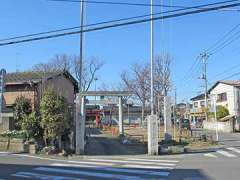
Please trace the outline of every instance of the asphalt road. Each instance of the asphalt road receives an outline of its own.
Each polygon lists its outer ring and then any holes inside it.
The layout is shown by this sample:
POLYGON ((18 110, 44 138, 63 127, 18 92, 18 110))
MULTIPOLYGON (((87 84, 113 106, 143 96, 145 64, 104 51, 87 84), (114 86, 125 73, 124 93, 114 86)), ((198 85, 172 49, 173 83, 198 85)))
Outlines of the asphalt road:
POLYGON ((43 157, 34 157, 27 155, 1 154, 0 161, 0 179, 33 179, 56 180, 73 180, 88 179, 92 180, 99 179, 99 180, 106 179, 111 179, 130 180, 167 179, 169 175, 173 172, 173 170, 180 161, 182 156, 160 157, 149 157, 144 155, 140 156, 106 156, 108 157, 100 156, 96 156, 86 157, 83 159, 79 159, 75 158, 71 159, 51 159, 43 157))
MULTIPOLYGON (((172 179, 185 179, 198 180, 202 179, 207 180, 236 180, 240 179, 240 133, 229 134, 231 133, 219 133, 219 143, 223 145, 221 148, 207 152, 200 153, 186 154, 179 165, 175 167, 175 171, 167 178, 172 179)), ((211 134, 215 137, 215 132, 206 132, 211 134)))
POLYGON ((220 134, 220 139, 224 147, 215 151, 190 154, 163 156, 151 157, 144 155, 131 155, 97 156, 73 157, 69 159, 54 159, 57 157, 43 157, 20 154, 16 154, 0 153, 0 179, 13 180, 29 179, 60 180, 72 180, 91 179, 89 180, 102 179, 138 180, 146 180, 150 179, 155 180, 159 179, 180 180, 209 180, 213 179, 222 180, 233 180, 240 179, 240 134, 220 134))

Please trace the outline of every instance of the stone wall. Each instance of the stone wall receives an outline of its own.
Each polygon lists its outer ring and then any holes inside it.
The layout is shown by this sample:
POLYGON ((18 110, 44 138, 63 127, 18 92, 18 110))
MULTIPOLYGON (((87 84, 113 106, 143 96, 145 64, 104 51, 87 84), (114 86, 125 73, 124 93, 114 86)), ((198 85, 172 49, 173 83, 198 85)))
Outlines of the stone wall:
POLYGON ((29 150, 29 145, 23 143, 25 142, 21 139, 12 139, 0 137, 0 151, 4 151, 17 153, 28 152, 29 150))

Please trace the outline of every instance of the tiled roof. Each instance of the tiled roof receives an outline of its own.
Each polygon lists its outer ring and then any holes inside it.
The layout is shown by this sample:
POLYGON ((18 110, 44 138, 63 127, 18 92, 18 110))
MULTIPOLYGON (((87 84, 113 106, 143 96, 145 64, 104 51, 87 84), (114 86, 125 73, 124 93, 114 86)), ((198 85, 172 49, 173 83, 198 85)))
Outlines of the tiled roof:
POLYGON ((196 101, 205 99, 205 94, 201 94, 199 95, 194 97, 189 100, 193 101, 196 101))
POLYGON ((47 72, 36 72, 31 71, 27 72, 23 72, 9 73, 6 74, 5 81, 7 83, 22 83, 30 81, 38 82, 42 80, 43 78, 47 78, 55 76, 60 74, 64 72, 63 71, 47 72))
POLYGON ((219 83, 221 83, 232 86, 236 87, 240 87, 240 80, 220 80, 222 81, 217 81, 209 90, 210 93, 219 83))
POLYGON ((229 85, 236 86, 240 86, 240 80, 223 80, 225 81, 220 81, 218 82, 223 83, 229 85))

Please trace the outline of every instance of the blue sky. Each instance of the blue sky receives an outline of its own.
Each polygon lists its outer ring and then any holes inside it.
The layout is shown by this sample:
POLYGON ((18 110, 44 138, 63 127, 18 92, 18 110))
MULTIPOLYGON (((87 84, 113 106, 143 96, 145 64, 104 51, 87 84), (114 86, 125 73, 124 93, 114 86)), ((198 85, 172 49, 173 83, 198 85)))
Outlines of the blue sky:
MULTIPOLYGON (((240 12, 211 12, 209 13, 194 15, 166 20, 155 23, 155 51, 156 55, 166 52, 171 54, 173 58, 172 69, 172 77, 174 84, 178 89, 179 101, 195 95, 202 90, 201 81, 198 79, 200 67, 194 69, 193 73, 189 73, 188 70, 200 52, 212 45, 217 40, 234 26, 239 23, 240 12), (184 76, 188 77, 183 79, 184 76)), ((99 85, 103 82, 111 84, 116 84, 120 79, 119 77, 122 71, 130 68, 130 65, 136 62, 148 62, 150 56, 149 23, 132 26, 92 32, 86 34, 84 52, 86 59, 94 56, 104 61, 105 65, 99 74, 99 85)), ((0 8, 0 39, 15 36, 69 27, 79 26, 79 3, 69 3, 51 2, 44 0, 2 0, 0 8)), ((0 47, 0 67, 6 68, 9 73, 17 70, 15 69, 23 70, 31 68, 32 65, 42 62, 46 62, 56 54, 65 53, 70 55, 79 54, 79 35, 72 36, 15 45, 0 47)), ((86 24, 133 16, 149 14, 149 7, 131 7, 87 4, 86 24)), ((239 41, 236 41, 216 55, 210 57, 208 66, 209 82, 215 81, 214 76, 228 68, 233 66, 239 64, 240 50, 239 41)), ((207 1, 194 0, 196 1, 183 0, 180 2, 176 0, 165 1, 165 4, 174 5, 183 5, 190 6, 214 2, 216 1, 207 1)), ((217 77, 220 79, 240 70, 240 67, 233 72, 217 77)), ((149 1, 132 0, 131 2, 135 2, 148 3, 149 1)), ((154 11, 158 13, 161 9, 157 6, 154 11)), ((234 79, 240 78, 236 76, 234 79)))

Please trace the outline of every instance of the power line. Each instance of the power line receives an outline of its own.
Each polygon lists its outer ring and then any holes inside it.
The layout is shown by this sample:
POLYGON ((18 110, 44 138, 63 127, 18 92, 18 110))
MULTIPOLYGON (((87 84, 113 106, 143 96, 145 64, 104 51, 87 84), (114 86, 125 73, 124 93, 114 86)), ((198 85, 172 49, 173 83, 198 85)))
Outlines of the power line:
POLYGON ((211 51, 211 49, 215 49, 216 47, 216 45, 217 47, 220 42, 221 44, 221 41, 225 40, 228 36, 234 32, 240 25, 240 24, 238 24, 231 29, 231 30, 224 34, 224 36, 222 37, 217 41, 210 47, 209 47, 207 51, 211 51))
POLYGON ((235 41, 239 39, 240 37, 240 31, 237 32, 230 37, 216 48, 212 51, 211 50, 210 54, 215 54, 223 49, 234 42, 235 41))
MULTIPOLYGON (((122 2, 118 2, 102 1, 98 1, 88 0, 84 0, 83 2, 91 4, 97 4, 114 5, 119 5, 136 6, 141 6, 150 7, 151 5, 152 4, 144 3, 136 3, 122 2)), ((178 6, 164 5, 158 4, 154 4, 152 5, 156 7, 160 7, 177 8, 187 8, 184 6, 178 6)), ((78 0, 48 0, 48 1, 65 2, 71 2, 69 3, 74 2, 79 3, 82 1, 78 0)))
MULTIPOLYGON (((63 33, 52 35, 41 37, 32 38, 16 41, 8 42, 4 43, 0 43, 0 46, 3 46, 28 42, 40 40, 53 38, 71 35, 78 34, 82 32, 89 32, 106 29, 118 27, 126 26, 130 25, 143 23, 148 22, 152 20, 154 21, 162 19, 166 19, 183 16, 194 14, 203 13, 203 12, 216 11, 216 10, 228 8, 240 6, 240 3, 232 3, 234 4, 220 5, 222 6, 209 7, 204 9, 198 10, 188 11, 180 13, 163 16, 142 19, 128 22, 123 23, 119 23, 108 25, 92 28, 85 29, 82 31, 76 31, 63 33)), ((224 2, 220 2, 223 4, 230 1, 226 1, 224 2)), ((235 2, 239 2, 239 0, 232 0, 235 2)), ((204 6, 213 6, 211 5, 201 5, 204 6)))
MULTIPOLYGON (((65 31, 69 30, 78 29, 81 27, 79 26, 75 26, 77 27, 73 27, 61 29, 48 31, 44 32, 36 33, 25 35, 8 38, 2 39, 0 41, 5 41, 17 39, 29 37, 40 35, 48 34, 58 32, 65 31)), ((100 25, 111 23, 114 23, 124 21, 136 19, 141 18, 148 17, 152 15, 150 14, 144 14, 146 15, 133 16, 135 17, 122 18, 115 20, 106 21, 95 23, 90 24, 82 26, 85 27, 83 28, 88 27, 100 25)), ((153 15, 160 15, 170 13, 186 10, 194 8, 210 6, 208 5, 215 5, 213 4, 208 4, 204 5, 196 6, 185 8, 174 10, 166 11, 158 13, 154 13, 153 15)), ((82 1, 77 1, 80 2, 82 1)), ((224 3, 227 1, 223 2, 224 3)), ((219 4, 218 2, 217 4, 219 4)))
POLYGON ((182 83, 184 79, 185 81, 187 77, 188 79, 189 77, 189 73, 190 75, 195 68, 196 65, 197 67, 199 60, 200 57, 198 55, 197 57, 193 63, 190 67, 189 69, 185 74, 182 79, 182 83))
MULTIPOLYGON (((2 39, 0 39, 0 42, 5 41, 17 39, 29 37, 40 35, 48 34, 58 32, 65 31, 69 30, 78 29, 81 27, 79 26, 75 27, 73 27, 61 29, 48 31, 44 32, 37 33, 25 35, 8 38, 2 39)), ((190 9, 198 9, 196 8, 211 6, 220 4, 224 4, 230 2, 235 2, 240 0, 232 0, 230 1, 226 1, 215 3, 208 4, 195 6, 191 7, 183 8, 174 10, 166 11, 158 13, 154 13, 153 15, 161 15, 176 12, 182 11, 190 9)), ((124 21, 132 20, 135 19, 147 17, 151 16, 151 14, 144 14, 146 15, 134 16, 135 17, 122 18, 115 20, 106 21, 95 23, 90 24, 82 26, 85 27, 83 28, 94 26, 106 24, 119 22, 124 21)))
POLYGON ((81 27, 79 26, 75 26, 77 27, 66 28, 54 30, 48 31, 37 33, 36 33, 25 35, 13 37, 10 38, 0 39, 0 42, 5 41, 7 41, 17 39, 24 38, 28 37, 41 35, 53 33, 65 31, 71 30, 78 29, 81 27))
MULTIPOLYGON (((137 3, 123 2, 119 2, 105 1, 101 1, 87 0, 83 0, 83 2, 91 4, 96 4, 113 5, 119 5, 136 6, 141 6, 148 7, 152 5, 148 3, 137 3)), ((153 6, 158 7, 175 8, 191 8, 187 6, 183 6, 177 5, 178 6, 169 5, 157 4, 153 4, 153 6)), ((47 1, 64 2, 75 3, 79 3, 82 1, 80 0, 47 0, 47 1)), ((222 9, 225 11, 240 11, 240 10, 236 9, 222 9)), ((234 2, 230 0, 231 1, 225 1, 229 3, 230 2, 234 2)), ((201 7, 197 8, 197 9, 201 9, 199 8, 201 7)))
POLYGON ((213 77, 213 79, 220 76, 225 74, 231 71, 240 67, 240 64, 236 64, 238 65, 235 65, 217 74, 213 77))
POLYGON ((238 75, 240 75, 240 72, 236 72, 238 73, 235 73, 225 78, 220 80, 221 81, 226 80, 230 78, 234 77, 238 75))

